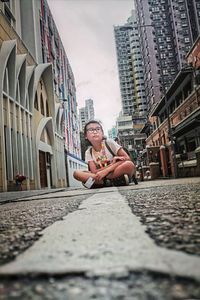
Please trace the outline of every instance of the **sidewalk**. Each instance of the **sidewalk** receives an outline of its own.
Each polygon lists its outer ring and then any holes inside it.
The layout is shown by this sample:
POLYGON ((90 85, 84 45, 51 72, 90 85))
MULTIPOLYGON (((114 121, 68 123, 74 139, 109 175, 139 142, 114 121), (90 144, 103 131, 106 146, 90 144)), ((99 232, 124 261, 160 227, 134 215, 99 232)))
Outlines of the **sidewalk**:
POLYGON ((64 191, 67 189, 71 190, 73 188, 53 188, 55 189, 50 189, 32 190, 21 191, 7 192, 0 192, 0 203, 6 203, 14 201, 20 199, 27 198, 31 197, 29 198, 39 195, 43 195, 60 192, 60 191, 64 191))

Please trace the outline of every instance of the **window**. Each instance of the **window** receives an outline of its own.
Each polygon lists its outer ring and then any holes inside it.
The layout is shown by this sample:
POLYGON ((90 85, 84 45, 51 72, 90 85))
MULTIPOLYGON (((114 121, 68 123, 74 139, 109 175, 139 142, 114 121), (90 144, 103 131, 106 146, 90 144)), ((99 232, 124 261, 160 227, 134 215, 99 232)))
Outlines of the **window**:
POLYGON ((44 114, 44 106, 43 97, 41 93, 40 100, 40 111, 43 116, 44 114))
POLYGON ((34 108, 37 110, 39 110, 38 103, 38 99, 37 94, 36 92, 34 104, 34 108))
POLYGON ((48 102, 46 100, 46 116, 49 117, 49 111, 48 102))
POLYGON ((195 138, 193 137, 189 138, 188 137, 187 144, 188 149, 189 153, 190 151, 194 151, 196 149, 196 145, 195 138))
POLYGON ((187 18, 186 17, 186 13, 183 13, 180 15, 181 19, 187 18))
POLYGON ((5 11, 4 9, 5 15, 10 24, 13 25, 15 23, 15 19, 10 8, 10 3, 7 2, 5 6, 5 11))

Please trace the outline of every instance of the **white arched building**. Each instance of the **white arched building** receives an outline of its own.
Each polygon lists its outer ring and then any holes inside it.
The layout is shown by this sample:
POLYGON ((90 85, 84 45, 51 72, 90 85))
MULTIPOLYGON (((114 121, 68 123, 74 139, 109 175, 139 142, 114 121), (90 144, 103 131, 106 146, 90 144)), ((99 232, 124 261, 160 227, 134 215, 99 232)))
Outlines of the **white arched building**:
POLYGON ((64 153, 63 130, 63 110, 60 103, 55 98, 53 88, 52 65, 48 63, 28 66, 27 59, 27 54, 17 54, 17 43, 15 39, 2 42, 0 50, 0 191, 7 191, 17 189, 15 180, 18 173, 27 177, 23 184, 24 189, 37 189, 55 187, 62 187, 66 186, 66 177, 64 153))

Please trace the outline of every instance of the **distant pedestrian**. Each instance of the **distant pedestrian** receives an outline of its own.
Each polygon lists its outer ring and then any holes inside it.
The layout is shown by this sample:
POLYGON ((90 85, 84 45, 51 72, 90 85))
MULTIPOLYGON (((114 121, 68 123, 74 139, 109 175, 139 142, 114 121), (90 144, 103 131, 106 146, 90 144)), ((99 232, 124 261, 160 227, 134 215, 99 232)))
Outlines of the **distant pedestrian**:
POLYGON ((100 122, 96 120, 91 120, 85 125, 84 132, 84 136, 90 145, 85 154, 85 160, 88 164, 88 171, 78 170, 74 171, 74 178, 82 182, 85 187, 90 188, 95 188, 107 186, 111 186, 128 185, 130 180, 135 172, 135 166, 128 155, 123 149, 121 145, 117 144, 114 140, 104 138, 104 132, 102 126, 100 122))

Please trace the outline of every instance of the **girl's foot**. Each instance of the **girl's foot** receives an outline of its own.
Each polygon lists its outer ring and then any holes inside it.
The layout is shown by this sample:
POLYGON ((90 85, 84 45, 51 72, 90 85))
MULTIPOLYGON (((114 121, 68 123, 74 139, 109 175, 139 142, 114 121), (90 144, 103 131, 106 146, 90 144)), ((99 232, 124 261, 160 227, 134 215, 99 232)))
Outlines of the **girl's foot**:
POLYGON ((113 182, 114 186, 128 186, 129 184, 129 176, 127 174, 123 174, 125 175, 122 175, 119 177, 113 179, 113 182))

